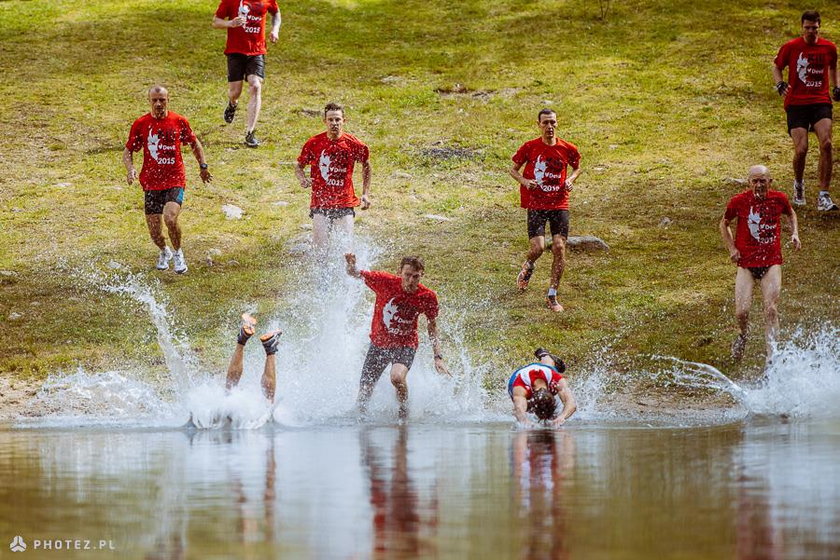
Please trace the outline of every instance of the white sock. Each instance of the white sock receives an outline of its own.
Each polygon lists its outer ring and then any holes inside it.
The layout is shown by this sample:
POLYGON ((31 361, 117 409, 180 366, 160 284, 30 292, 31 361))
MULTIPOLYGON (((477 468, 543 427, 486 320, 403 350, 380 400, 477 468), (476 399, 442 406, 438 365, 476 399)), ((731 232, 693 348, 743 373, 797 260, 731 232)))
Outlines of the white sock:
POLYGON ((555 288, 549 288, 548 293, 547 295, 550 297, 556 297, 557 293, 557 289, 555 288))
POLYGON ((825 190, 820 190, 819 192, 819 196, 829 195, 829 191, 825 190))
POLYGON ((804 181, 800 181, 794 180, 794 187, 800 187, 804 186, 804 181))

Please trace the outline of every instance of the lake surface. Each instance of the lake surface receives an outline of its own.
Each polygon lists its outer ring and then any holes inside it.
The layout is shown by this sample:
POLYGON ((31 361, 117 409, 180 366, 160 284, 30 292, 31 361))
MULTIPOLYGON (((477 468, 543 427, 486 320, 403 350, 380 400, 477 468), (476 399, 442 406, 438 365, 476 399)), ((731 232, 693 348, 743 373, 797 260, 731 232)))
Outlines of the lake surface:
POLYGON ((515 430, 510 422, 451 424, 415 422, 402 426, 384 423, 284 428, 271 424, 252 430, 217 429, 7 428, 0 430, 0 555, 9 557, 13 537, 20 536, 28 548, 15 558, 580 558, 592 559, 840 558, 840 419, 786 420, 775 416, 704 427, 651 427, 637 423, 572 421, 561 430, 515 430))

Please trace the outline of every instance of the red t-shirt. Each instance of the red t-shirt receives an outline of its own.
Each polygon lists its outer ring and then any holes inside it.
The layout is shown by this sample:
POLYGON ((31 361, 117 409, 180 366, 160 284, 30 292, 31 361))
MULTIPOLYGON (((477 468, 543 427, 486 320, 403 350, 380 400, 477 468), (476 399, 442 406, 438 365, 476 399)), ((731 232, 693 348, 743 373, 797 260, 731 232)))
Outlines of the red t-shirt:
POLYGON ((828 103, 832 102, 829 92, 829 70, 835 68, 837 64, 837 50, 835 44, 819 37, 815 45, 810 45, 800 36, 784 44, 773 61, 780 70, 789 67, 788 76, 790 90, 783 100, 785 108, 791 105, 804 105, 828 103))
POLYGON ((793 210, 785 193, 769 190, 763 199, 757 199, 752 190, 747 190, 731 198, 726 209, 725 218, 730 221, 737 218, 735 245, 741 255, 737 265, 742 268, 767 267, 782 263, 781 242, 781 214, 791 216, 793 210))
POLYGON ((526 398, 530 399, 533 394, 533 386, 537 379, 542 379, 547 383, 549 392, 557 395, 559 382, 564 378, 555 368, 541 363, 533 363, 519 369, 513 373, 512 378, 509 382, 509 388, 510 396, 513 396, 512 391, 514 387, 521 387, 525 389, 526 393, 526 398))
POLYGON ((382 348, 389 348, 405 346, 417 348, 418 344, 417 326, 419 314, 424 313, 429 320, 436 319, 438 312, 438 303, 436 293, 420 284, 417 291, 413 293, 405 292, 402 287, 402 281, 399 276, 379 271, 359 271, 365 282, 376 294, 370 337, 372 344, 382 348))
POLYGON ((366 162, 369 158, 369 148, 352 135, 344 132, 337 140, 331 140, 325 132, 311 138, 305 143, 297 160, 301 166, 311 165, 312 190, 310 206, 314 208, 342 208, 359 206, 360 200, 355 194, 352 177, 355 161, 366 162))
POLYGON ((545 210, 569 210, 569 192, 565 185, 568 165, 577 170, 580 160, 580 155, 576 146, 557 138, 554 146, 546 145, 540 137, 522 145, 512 159, 517 165, 526 164, 522 174, 526 179, 538 181, 539 187, 532 190, 520 185, 520 196, 522 208, 545 210))
POLYGON ((276 14, 279 10, 276 0, 221 0, 216 12, 215 17, 232 20, 239 15, 240 7, 247 8, 247 22, 244 26, 228 28, 225 54, 242 54, 250 56, 266 54, 265 29, 266 13, 276 14))
POLYGON ((181 151, 181 144, 195 144, 196 138, 186 118, 169 110, 163 119, 157 119, 149 113, 139 118, 133 123, 125 148, 133 152, 143 150, 143 162, 139 180, 143 190, 150 191, 186 187, 186 176, 181 151))

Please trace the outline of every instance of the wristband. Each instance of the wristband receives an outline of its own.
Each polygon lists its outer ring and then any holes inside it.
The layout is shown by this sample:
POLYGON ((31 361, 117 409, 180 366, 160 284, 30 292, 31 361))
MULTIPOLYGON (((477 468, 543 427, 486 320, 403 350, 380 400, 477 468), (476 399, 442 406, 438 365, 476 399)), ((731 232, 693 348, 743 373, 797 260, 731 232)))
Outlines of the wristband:
POLYGON ((208 168, 208 164, 206 163, 200 163, 199 166, 201 170, 205 170, 208 168))

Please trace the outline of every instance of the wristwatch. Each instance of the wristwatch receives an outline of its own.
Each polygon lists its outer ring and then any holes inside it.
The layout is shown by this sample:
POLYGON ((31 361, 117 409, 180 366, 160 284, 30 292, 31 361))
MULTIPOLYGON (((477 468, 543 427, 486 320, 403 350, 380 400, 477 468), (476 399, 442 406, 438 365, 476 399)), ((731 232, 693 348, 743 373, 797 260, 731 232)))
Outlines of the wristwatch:
POLYGON ((200 167, 201 170, 206 170, 208 168, 208 164, 206 163, 200 163, 199 167, 200 167))

